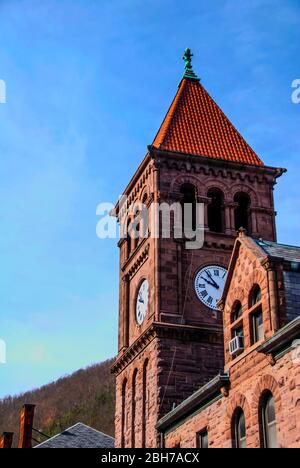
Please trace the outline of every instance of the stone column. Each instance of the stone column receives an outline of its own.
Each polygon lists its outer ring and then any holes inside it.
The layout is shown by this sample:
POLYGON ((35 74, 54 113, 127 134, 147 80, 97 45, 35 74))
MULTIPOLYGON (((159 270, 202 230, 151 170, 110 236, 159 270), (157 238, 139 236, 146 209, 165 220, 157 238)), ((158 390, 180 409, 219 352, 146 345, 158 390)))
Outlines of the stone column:
POLYGON ((234 202, 226 202, 228 203, 224 203, 225 211, 225 233, 229 235, 234 235, 236 234, 235 223, 235 219, 234 212, 235 210, 238 205, 238 203, 234 202))
POLYGON ((124 298, 122 306, 123 308, 122 321, 123 319, 123 331, 122 348, 124 349, 128 348, 129 344, 129 319, 130 297, 130 283, 128 275, 123 276, 123 298, 124 298))
POLYGON ((257 236, 258 234, 257 217, 257 212, 254 208, 250 210, 251 222, 252 234, 253 236, 257 236))
POLYGON ((200 196, 198 197, 197 198, 197 202, 200 203, 204 204, 204 229, 205 231, 209 231, 208 220, 208 206, 210 203, 212 198, 200 196))
POLYGON ((270 291, 270 299, 271 311, 272 327, 274 332, 277 332, 279 329, 279 311, 278 307, 277 286, 277 282, 276 271, 274 270, 269 270, 268 273, 269 277, 270 291))
MULTIPOLYGON (((161 239, 156 237, 154 240, 154 272, 155 304, 155 320, 159 322, 161 304, 160 297, 160 245, 161 239)), ((160 166, 161 164, 159 159, 154 159, 152 163, 152 178, 153 196, 153 200, 155 204, 159 204, 161 202, 160 183, 160 178, 159 174, 160 170, 160 166)))
POLYGON ((275 334, 279 330, 280 326, 279 308, 278 297, 278 289, 277 278, 276 263, 267 259, 263 264, 264 268, 267 270, 268 276, 269 301, 271 329, 275 334))

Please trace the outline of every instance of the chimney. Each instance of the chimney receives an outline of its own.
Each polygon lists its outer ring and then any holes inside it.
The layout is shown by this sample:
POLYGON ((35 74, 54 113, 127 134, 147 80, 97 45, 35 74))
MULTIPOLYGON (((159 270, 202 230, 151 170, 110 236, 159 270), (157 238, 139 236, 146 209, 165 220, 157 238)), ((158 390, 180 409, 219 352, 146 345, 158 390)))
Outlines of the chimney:
POLYGON ((2 436, 0 438, 0 449, 5 448, 10 448, 12 447, 13 437, 14 433, 8 432, 3 432, 2 436))
POLYGON ((19 439, 18 448, 31 448, 32 434, 34 415, 35 405, 25 404, 20 411, 20 426, 19 439))

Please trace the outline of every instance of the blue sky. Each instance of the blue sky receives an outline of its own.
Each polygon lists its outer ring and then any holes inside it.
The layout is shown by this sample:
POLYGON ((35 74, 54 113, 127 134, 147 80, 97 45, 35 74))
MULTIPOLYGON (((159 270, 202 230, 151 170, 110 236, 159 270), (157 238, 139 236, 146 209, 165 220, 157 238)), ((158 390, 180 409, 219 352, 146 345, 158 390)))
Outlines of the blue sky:
POLYGON ((266 163, 290 169, 276 187, 276 204, 278 212, 278 237, 281 242, 299 244, 300 206, 298 164, 300 149, 299 128, 300 106, 291 102, 291 82, 300 76, 300 6, 298 0, 256 0, 240 2, 227 0, 58 0, 0 0, 0 79, 6 80, 7 104, 0 104, 0 336, 7 344, 7 364, 0 366, 0 397, 31 389, 84 366, 114 356, 117 348, 118 250, 114 240, 99 240, 96 236, 96 207, 99 202, 116 200, 146 152, 176 91, 183 70, 182 53, 185 47, 190 46, 194 53, 194 67, 204 85, 266 163))

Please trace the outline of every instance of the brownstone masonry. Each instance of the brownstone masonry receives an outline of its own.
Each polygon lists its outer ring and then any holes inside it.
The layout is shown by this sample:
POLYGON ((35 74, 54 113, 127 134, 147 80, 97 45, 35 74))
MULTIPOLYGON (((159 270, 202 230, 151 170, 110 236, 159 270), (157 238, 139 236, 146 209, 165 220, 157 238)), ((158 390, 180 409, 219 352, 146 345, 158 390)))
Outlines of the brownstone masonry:
POLYGON ((222 380, 212 381, 168 414, 156 426, 163 435, 166 447, 173 447, 179 444, 183 447, 198 447, 200 434, 207 433, 209 448, 254 448, 265 447, 300 448, 300 442, 300 307, 300 288, 291 285, 291 279, 299 286, 300 272, 300 249, 252 239, 241 233, 235 245, 223 297, 225 360, 225 367, 222 380), (242 348, 233 354, 229 352, 231 340, 238 334, 242 339, 242 348), (240 437, 238 425, 242 414, 244 421, 243 437, 240 437), (271 401, 272 409, 269 414, 266 409, 271 401), (289 308, 292 299, 294 308, 289 308), (261 313, 261 320, 257 320, 261 313))
MULTIPOLYGON (((260 386, 260 376, 256 381, 253 357, 247 354, 241 355, 236 360, 243 360, 243 371, 237 370, 236 363, 228 353, 227 342, 234 332, 227 311, 230 306, 226 305, 225 313, 209 305, 213 301, 205 289, 205 285, 215 288, 221 297, 220 283, 209 277, 216 268, 228 269, 236 239, 236 231, 243 226, 254 239, 262 238, 276 243, 275 213, 273 195, 274 185, 285 170, 265 166, 262 161, 249 146, 205 90, 196 75, 189 69, 185 74, 175 98, 158 133, 139 167, 124 192, 128 205, 139 202, 149 207, 154 203, 202 203, 205 207, 205 241, 202 250, 187 250, 184 239, 177 239, 172 231, 170 238, 153 238, 150 231, 146 238, 135 240, 128 237, 120 240, 119 350, 113 370, 116 376, 116 447, 160 447, 163 433, 166 445, 173 446, 179 442, 187 446, 196 444, 195 428, 200 431, 209 424, 215 425, 215 434, 209 443, 213 446, 229 445, 226 401, 232 393, 235 383, 224 384, 223 373, 232 370, 238 393, 244 395, 241 385, 245 385, 245 373, 253 376, 253 385, 260 386), (221 372, 221 378, 212 386, 218 389, 220 399, 204 412, 200 424, 193 424, 194 418, 175 429, 160 422, 208 384, 221 372), (199 300, 195 287, 197 273, 206 268, 202 295, 207 298, 206 302, 199 300), (136 310, 144 310, 144 319, 138 323, 136 310), (225 428, 227 432, 225 438, 217 431, 225 428), (224 352, 224 329, 226 343, 224 352)), ((229 297, 233 302, 242 298, 244 307, 251 281, 258 282, 262 290, 262 304, 268 317, 264 338, 269 339, 280 327, 286 323, 283 308, 279 318, 276 313, 275 282, 272 268, 254 268, 255 259, 249 260, 249 242, 252 249, 261 250, 252 240, 243 240, 238 264, 241 270, 238 277, 229 288, 229 297), (255 279, 251 276, 255 269, 255 279)), ((255 358, 260 366, 270 366, 268 357, 260 353, 255 358)), ((248 346, 251 339, 250 325, 245 325, 245 342, 248 346)), ((120 217, 120 208, 118 203, 115 209, 116 216, 120 217)))

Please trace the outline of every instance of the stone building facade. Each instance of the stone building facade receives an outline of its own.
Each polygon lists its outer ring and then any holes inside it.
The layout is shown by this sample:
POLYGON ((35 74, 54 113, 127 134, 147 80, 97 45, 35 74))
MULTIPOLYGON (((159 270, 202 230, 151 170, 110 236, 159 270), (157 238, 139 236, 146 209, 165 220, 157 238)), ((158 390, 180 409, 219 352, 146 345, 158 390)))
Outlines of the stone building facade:
MULTIPOLYGON (((226 374, 232 363, 227 351, 227 341, 233 325, 226 322, 226 315, 215 305, 216 297, 220 300, 223 283, 219 273, 228 269, 236 241, 236 231, 243 226, 254 239, 263 238, 271 242, 276 243, 275 213, 273 195, 274 185, 285 170, 266 166, 245 141, 209 95, 191 68, 191 51, 187 50, 184 57, 186 63, 185 72, 175 97, 157 134, 145 157, 124 192, 126 196, 126 226, 130 224, 130 216, 135 215, 128 208, 142 203, 151 211, 152 204, 202 204, 204 208, 204 245, 200 250, 188 249, 185 238, 177 238, 172 227, 170 236, 165 238, 161 230, 158 236, 153 236, 151 219, 148 235, 135 239, 128 233, 119 243, 120 259, 119 350, 113 369, 116 377, 116 447, 152 447, 181 445, 194 446, 197 433, 207 426, 210 417, 206 412, 196 432, 193 423, 195 415, 183 423, 169 424, 177 410, 207 388, 218 388, 217 392, 226 395, 233 384, 226 374)), ((229 444, 229 439, 216 434, 209 442, 211 446, 229 444)), ((208 411, 215 412, 219 406, 225 425, 224 404, 218 393, 219 400, 208 411)), ((123 225, 124 208, 119 201, 114 212, 123 225)), ((275 329, 265 328, 266 339, 279 329, 277 324, 275 329)), ((262 284, 263 302, 274 296, 265 294, 267 285, 262 284)), ((243 277, 239 277, 239 285, 242 291, 245 282, 243 277)), ((245 381, 239 369, 238 373, 241 383, 245 381)), ((269 272, 271 283, 274 287, 274 279, 269 272)), ((249 339, 245 327, 245 343, 249 339)), ((273 304, 270 314, 276 314, 273 304)), ((244 278, 251 281, 248 272, 244 278)), ((264 363, 269 361, 261 354, 264 363)), ((233 373, 239 367, 232 366, 233 373)), ((244 397, 241 387, 240 396, 244 397)))
POLYGON ((300 448, 300 309, 296 302, 294 312, 298 311, 298 317, 292 318, 287 307, 292 295, 299 299, 300 287, 294 288, 291 292, 288 278, 291 272, 297 277, 297 284, 300 285, 300 248, 295 248, 250 238, 241 233, 235 244, 221 306, 224 314, 224 323, 225 365, 222 374, 202 388, 158 422, 157 428, 163 435, 165 447, 201 447, 201 437, 205 434, 208 448, 258 448, 263 447, 300 448), (238 334, 243 337, 243 346, 235 355, 229 354, 230 343, 239 329, 244 331, 238 334), (266 406, 271 401, 272 407, 271 435, 267 419, 266 406), (239 429, 241 418, 243 427, 242 438, 239 429))

